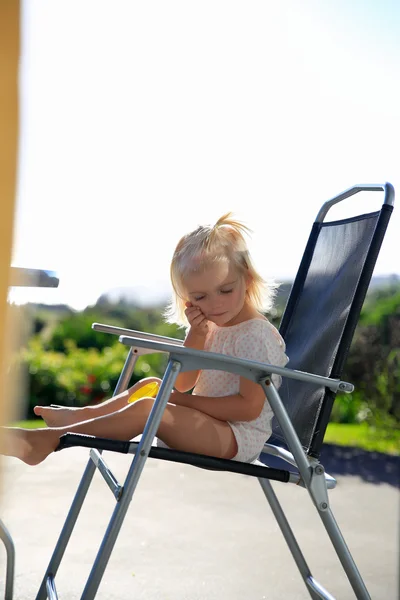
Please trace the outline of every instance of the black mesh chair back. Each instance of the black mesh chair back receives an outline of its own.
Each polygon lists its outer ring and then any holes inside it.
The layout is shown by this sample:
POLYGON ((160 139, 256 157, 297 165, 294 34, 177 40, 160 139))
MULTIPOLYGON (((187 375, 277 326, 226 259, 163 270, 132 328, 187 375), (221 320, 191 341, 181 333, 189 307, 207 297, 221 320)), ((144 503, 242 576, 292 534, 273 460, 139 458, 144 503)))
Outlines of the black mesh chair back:
MULTIPOLYGON (((394 191, 390 183, 382 186, 357 186, 324 204, 314 224, 281 321, 280 331, 286 342, 289 359, 288 367, 324 376, 340 378, 379 251, 393 207, 394 191), (381 210, 347 219, 328 222, 323 221, 331 205, 360 191, 377 191, 385 191, 385 200, 381 210)), ((304 449, 311 456, 318 458, 334 400, 334 394, 329 390, 304 382, 284 379, 279 392, 304 449)), ((284 437, 275 418, 273 424, 273 442, 285 445, 284 437)))

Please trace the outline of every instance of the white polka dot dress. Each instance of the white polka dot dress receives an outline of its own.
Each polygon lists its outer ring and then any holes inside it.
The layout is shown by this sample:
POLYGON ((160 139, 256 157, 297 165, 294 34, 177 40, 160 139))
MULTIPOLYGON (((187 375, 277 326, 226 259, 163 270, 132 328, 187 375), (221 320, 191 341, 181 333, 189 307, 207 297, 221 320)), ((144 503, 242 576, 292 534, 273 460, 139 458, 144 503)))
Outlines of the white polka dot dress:
MULTIPOLYGON (((209 330, 204 349, 208 351, 270 364, 281 367, 285 366, 288 361, 285 351, 285 343, 277 330, 268 320, 261 318, 256 318, 228 327, 219 327, 213 323, 209 322, 209 330)), ((272 411, 266 399, 261 414, 254 420, 229 422, 235 436, 239 450, 233 460, 245 462, 252 462, 259 456, 265 443, 271 434, 272 411)), ((240 375, 214 370, 202 370, 192 394, 211 397, 218 397, 239 394, 240 375)), ((272 375, 273 384, 278 388, 282 382, 279 375, 272 375)))

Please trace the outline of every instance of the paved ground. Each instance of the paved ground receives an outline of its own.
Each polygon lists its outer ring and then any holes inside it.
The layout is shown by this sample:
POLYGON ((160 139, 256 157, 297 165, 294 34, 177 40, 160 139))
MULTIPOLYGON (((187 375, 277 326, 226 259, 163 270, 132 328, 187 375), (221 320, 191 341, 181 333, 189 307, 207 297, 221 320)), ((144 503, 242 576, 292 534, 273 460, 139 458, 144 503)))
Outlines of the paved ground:
MULTIPOLYGON (((282 600, 301 600, 309 597, 257 481, 245 476, 213 472, 149 459, 97 595, 98 600, 282 600)), ((366 583, 373 600, 394 600, 398 599, 399 528, 398 459, 390 459, 382 455, 340 450, 328 446, 323 462, 328 470, 337 475, 338 487, 330 493, 331 506, 366 583)), ((15 600, 33 600, 35 596, 74 493, 87 461, 88 451, 83 449, 69 449, 54 455, 38 467, 31 468, 14 459, 4 458, 6 496, 2 501, 1 516, 13 535, 17 552, 15 600)), ((277 483, 274 487, 293 527, 315 577, 339 600, 355 598, 305 489, 277 483)), ((79 598, 113 507, 113 497, 97 472, 56 581, 60 600, 74 600, 79 598)), ((121 480, 131 459, 126 456, 105 453, 106 460, 121 480)), ((0 547, 0 599, 3 593, 5 553, 0 547)))

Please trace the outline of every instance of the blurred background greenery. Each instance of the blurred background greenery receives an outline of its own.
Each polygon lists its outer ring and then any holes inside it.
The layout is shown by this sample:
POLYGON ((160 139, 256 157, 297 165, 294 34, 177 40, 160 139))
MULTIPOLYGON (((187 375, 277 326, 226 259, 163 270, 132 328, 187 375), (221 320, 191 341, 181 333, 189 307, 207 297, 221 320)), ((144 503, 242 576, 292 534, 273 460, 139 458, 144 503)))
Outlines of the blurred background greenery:
MULTIPOLYGON (((64 305, 58 306, 30 304, 12 307, 22 322, 33 322, 33 330, 22 332, 24 340, 12 366, 15 376, 25 379, 26 396, 15 400, 19 409, 17 419, 34 419, 33 408, 36 404, 54 404, 78 406, 99 402, 112 394, 123 366, 127 350, 114 336, 94 331, 91 327, 93 322, 105 323, 136 330, 174 337, 183 338, 185 332, 176 326, 165 323, 162 315, 163 307, 141 308, 126 300, 111 301, 103 295, 95 305, 78 312, 64 305)), ((326 440, 400 454, 400 282, 396 280, 380 287, 373 286, 367 296, 342 378, 355 384, 355 392, 349 395, 341 394, 336 397, 326 440)), ((132 383, 146 376, 162 376, 166 363, 166 356, 159 354, 141 356, 136 365, 132 383)), ((291 284, 283 284, 280 289, 274 314, 271 319, 278 327, 291 284)))

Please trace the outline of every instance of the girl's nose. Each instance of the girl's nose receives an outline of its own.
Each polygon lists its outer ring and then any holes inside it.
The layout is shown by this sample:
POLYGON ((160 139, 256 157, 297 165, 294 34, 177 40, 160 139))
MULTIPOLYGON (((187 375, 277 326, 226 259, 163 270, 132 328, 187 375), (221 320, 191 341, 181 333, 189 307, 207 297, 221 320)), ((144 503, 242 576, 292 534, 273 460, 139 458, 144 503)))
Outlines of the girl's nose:
POLYGON ((219 296, 214 299, 213 298, 212 305, 211 304, 213 312, 215 310, 216 310, 222 306, 222 298, 219 296))

